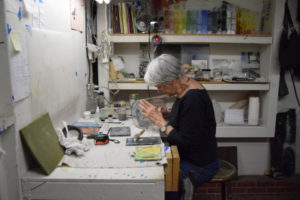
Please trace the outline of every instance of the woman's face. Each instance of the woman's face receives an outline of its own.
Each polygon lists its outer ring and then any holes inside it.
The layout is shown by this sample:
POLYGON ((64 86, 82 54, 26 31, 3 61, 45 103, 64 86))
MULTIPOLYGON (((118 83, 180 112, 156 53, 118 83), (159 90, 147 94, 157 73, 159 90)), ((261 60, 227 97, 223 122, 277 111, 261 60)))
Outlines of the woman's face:
POLYGON ((176 88, 174 82, 175 84, 175 80, 172 80, 172 81, 165 83, 161 83, 154 86, 158 88, 157 89, 158 93, 163 93, 169 96, 173 96, 177 94, 176 92, 177 92, 176 88))

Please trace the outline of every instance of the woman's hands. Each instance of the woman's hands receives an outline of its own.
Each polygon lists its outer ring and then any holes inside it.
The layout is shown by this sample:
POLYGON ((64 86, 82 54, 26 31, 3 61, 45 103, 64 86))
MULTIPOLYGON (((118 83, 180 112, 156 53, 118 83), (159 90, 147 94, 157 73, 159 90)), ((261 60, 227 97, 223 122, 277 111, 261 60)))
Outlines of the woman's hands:
POLYGON ((143 99, 141 100, 140 101, 139 106, 141 110, 142 115, 148 119, 159 127, 160 127, 164 126, 167 122, 164 118, 161 111, 162 111, 162 107, 161 106, 158 108, 153 105, 147 101, 143 99))

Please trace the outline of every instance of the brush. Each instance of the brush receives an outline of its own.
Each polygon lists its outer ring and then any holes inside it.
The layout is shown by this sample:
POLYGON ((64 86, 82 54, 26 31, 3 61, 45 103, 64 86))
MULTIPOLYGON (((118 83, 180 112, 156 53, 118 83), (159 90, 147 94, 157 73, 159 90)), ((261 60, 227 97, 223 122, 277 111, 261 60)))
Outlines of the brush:
POLYGON ((139 132, 141 133, 135 134, 133 138, 134 142, 136 142, 145 131, 145 129, 143 129, 139 132))

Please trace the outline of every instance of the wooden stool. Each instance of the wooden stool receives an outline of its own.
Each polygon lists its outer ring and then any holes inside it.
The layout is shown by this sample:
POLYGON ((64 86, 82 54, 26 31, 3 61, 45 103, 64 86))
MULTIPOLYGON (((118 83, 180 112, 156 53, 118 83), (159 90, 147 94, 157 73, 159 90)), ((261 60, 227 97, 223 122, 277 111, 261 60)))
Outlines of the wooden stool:
MULTIPOLYGON (((223 160, 219 160, 219 169, 217 173, 209 182, 220 182, 222 187, 222 200, 230 200, 232 196, 231 195, 231 180, 233 176, 236 172, 236 168, 234 165, 227 161, 223 160)), ((192 181, 194 178, 194 172, 192 171, 190 171, 189 177, 190 177, 192 181)), ((196 189, 194 190, 193 199, 195 199, 195 197, 196 189)))

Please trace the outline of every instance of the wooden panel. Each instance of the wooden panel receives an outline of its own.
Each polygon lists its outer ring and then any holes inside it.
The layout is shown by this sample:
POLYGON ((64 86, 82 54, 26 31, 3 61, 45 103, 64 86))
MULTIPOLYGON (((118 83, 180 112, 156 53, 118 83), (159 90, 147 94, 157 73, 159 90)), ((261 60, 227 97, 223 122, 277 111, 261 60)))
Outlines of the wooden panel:
POLYGON ((180 162, 180 159, 178 151, 177 146, 171 146, 172 155, 173 159, 173 184, 172 184, 173 186, 172 191, 178 191, 179 181, 180 162))
POLYGON ((173 171, 173 164, 172 155, 171 151, 167 151, 166 154, 166 155, 168 166, 165 173, 165 191, 167 192, 172 191, 172 187, 173 171))

